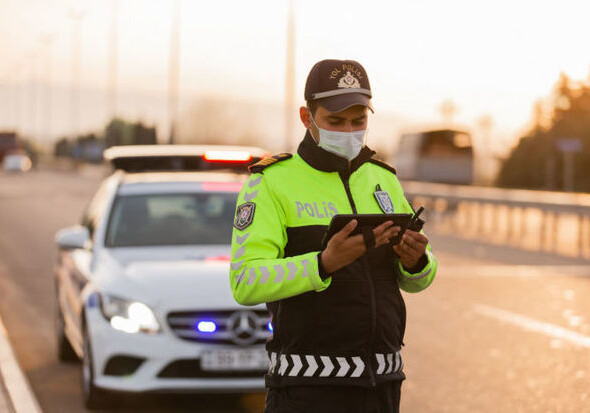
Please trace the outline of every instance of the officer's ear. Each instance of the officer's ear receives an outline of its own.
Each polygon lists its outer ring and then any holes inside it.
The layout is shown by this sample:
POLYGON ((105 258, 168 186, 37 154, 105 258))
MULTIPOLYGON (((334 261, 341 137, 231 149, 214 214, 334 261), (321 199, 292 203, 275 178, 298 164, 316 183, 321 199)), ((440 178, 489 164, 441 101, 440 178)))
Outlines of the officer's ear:
POLYGON ((306 129, 310 129, 312 125, 311 116, 312 116, 311 112, 309 108, 305 106, 301 106, 299 111, 300 117, 301 120, 306 129))

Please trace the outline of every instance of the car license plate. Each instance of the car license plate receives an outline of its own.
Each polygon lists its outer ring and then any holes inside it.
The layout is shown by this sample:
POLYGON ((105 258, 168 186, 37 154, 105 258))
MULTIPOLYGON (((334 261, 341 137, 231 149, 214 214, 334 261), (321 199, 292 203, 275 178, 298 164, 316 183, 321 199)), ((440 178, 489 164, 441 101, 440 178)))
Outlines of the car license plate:
POLYGON ((212 350, 201 353, 201 368, 204 370, 216 371, 235 370, 264 370, 268 368, 269 362, 267 352, 263 349, 224 349, 222 350, 212 350))

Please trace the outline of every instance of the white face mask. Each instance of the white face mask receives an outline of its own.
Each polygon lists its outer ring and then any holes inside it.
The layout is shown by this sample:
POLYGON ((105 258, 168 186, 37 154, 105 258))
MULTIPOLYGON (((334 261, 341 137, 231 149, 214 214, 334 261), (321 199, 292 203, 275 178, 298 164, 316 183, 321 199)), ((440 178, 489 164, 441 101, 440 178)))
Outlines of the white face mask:
POLYGON ((342 132, 323 129, 318 127, 310 110, 310 116, 313 124, 315 125, 319 132, 318 146, 325 150, 350 161, 357 157, 365 143, 365 140, 367 129, 354 132, 342 132))

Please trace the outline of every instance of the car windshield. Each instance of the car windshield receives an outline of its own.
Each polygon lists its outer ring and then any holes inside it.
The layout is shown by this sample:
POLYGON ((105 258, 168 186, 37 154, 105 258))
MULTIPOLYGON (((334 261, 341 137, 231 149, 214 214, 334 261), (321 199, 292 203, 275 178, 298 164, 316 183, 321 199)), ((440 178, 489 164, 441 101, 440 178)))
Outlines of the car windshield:
POLYGON ((230 244, 234 212, 238 193, 228 192, 207 192, 199 193, 132 195, 121 195, 117 197, 109 221, 105 243, 107 247, 154 246, 209 244, 230 244))

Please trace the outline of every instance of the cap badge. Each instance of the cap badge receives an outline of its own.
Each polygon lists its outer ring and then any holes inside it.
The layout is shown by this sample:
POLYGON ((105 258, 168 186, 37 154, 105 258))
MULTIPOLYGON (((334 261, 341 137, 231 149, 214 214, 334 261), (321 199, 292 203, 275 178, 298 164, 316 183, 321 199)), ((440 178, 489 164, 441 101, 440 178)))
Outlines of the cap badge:
POLYGON ((358 79, 354 77, 354 75, 349 71, 347 71, 345 75, 339 80, 338 85, 339 88, 361 88, 360 83, 358 79))

